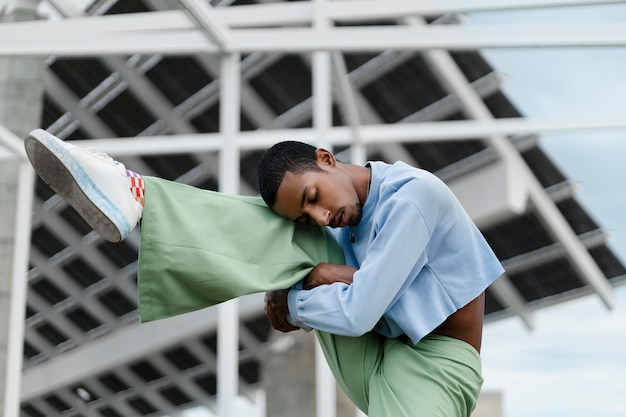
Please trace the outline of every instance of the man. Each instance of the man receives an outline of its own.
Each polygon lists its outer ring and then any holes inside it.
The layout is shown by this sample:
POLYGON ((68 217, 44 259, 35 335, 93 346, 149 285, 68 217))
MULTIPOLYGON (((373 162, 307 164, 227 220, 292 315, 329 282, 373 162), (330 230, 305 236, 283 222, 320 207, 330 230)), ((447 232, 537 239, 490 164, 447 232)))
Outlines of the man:
POLYGON ((259 181, 261 194, 267 204, 278 214, 290 220, 330 228, 343 250, 347 265, 318 264, 302 283, 289 291, 270 292, 266 298, 266 313, 275 328, 282 331, 291 331, 303 326, 317 329, 333 372, 348 395, 370 416, 468 416, 473 409, 482 383, 479 354, 481 345, 485 289, 503 273, 502 267, 478 230, 449 189, 433 175, 400 162, 392 165, 373 161, 364 166, 342 164, 331 152, 298 142, 282 142, 268 150, 259 162, 259 181), (346 340, 331 335, 368 338, 366 350, 360 345, 339 346, 336 340, 346 340), (355 375, 346 365, 351 362, 357 366, 360 359, 368 369, 355 375))
MULTIPOLYGON (((290 169, 274 177, 276 196, 272 202, 271 180, 261 179, 261 191, 271 207, 293 222, 277 216, 257 198, 225 195, 136 174, 102 153, 80 149, 38 129, 25 139, 26 152, 37 173, 74 208, 101 236, 110 241, 122 241, 141 219, 141 237, 138 272, 139 309, 141 321, 155 320, 206 307, 244 294, 288 288, 308 277, 301 285, 305 290, 289 290, 289 297, 294 299, 290 317, 316 329, 323 351, 340 385, 359 408, 373 417, 430 415, 467 416, 472 411, 481 383, 479 351, 482 322, 482 291, 501 271, 499 264, 447 188, 432 176, 414 168, 390 169, 383 163, 371 163, 368 168, 341 164, 328 152, 307 146, 309 166, 306 170, 290 169), (424 224, 415 226, 414 219, 399 226, 407 233, 388 233, 399 219, 409 219, 410 206, 397 205, 393 193, 403 198, 425 185, 430 192, 421 191, 434 209, 424 208, 424 224), (373 268, 376 247, 382 250, 390 246, 401 258, 391 257, 373 268), (320 225, 342 226, 347 235, 338 234, 343 250, 320 225), (459 251, 447 261, 435 260, 437 242, 448 250, 459 251), (408 271, 404 284, 396 275, 398 269, 408 271), (415 173, 419 188, 407 187, 415 173), (469 252, 478 256, 473 261, 464 258, 469 252), (410 258, 421 259, 409 268, 410 258), (449 223, 451 227, 446 233, 442 225, 449 223), (369 244, 368 255, 364 261, 364 250, 369 244)), ((269 150, 259 169, 266 174, 280 166, 272 155, 283 145, 269 150)), ((292 331, 285 308, 272 323, 292 331)), ((273 303, 267 306, 270 317, 277 311, 273 303)))

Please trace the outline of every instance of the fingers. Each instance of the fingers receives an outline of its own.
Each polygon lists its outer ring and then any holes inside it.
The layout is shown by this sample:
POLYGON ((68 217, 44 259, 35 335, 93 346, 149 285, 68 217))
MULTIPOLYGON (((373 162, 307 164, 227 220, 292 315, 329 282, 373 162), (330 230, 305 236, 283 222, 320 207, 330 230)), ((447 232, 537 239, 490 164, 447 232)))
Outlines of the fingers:
POLYGON ((274 291, 265 293, 265 313, 273 328, 282 332, 288 332, 296 330, 299 330, 299 328, 288 323, 287 318, 289 312, 286 300, 286 292, 280 291, 274 291))

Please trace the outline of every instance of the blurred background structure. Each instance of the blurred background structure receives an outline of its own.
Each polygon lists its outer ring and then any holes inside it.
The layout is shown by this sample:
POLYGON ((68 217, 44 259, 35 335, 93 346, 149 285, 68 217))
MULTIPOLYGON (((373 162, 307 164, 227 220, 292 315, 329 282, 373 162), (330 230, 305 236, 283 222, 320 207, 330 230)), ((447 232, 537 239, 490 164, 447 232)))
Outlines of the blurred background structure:
MULTIPOLYGON (((577 200, 574 186, 540 147, 541 132, 626 126, 625 120, 540 119, 524 117, 500 89, 505 78, 481 56, 482 48, 589 47, 626 46, 626 29, 623 24, 463 25, 463 14, 483 11, 625 3, 616 1, 549 0, 474 0, 460 1, 380 0, 244 1, 214 0, 10 0, 0 7, 0 331, 1 400, 5 416, 115 417, 206 415, 232 416, 356 416, 356 410, 339 394, 315 348, 312 333, 275 334, 264 317, 261 293, 212 308, 153 323, 139 324, 136 307, 137 230, 120 245, 103 241, 31 171, 20 142, 28 131, 40 126, 63 139, 109 153, 135 171, 227 193, 256 195, 256 163, 263 150, 281 140, 294 139, 333 149, 346 161, 363 163, 367 160, 403 161, 430 170, 449 184, 480 228, 506 269, 506 275, 489 288, 487 295, 487 323, 514 316, 532 330, 536 310, 594 293, 609 310, 613 305, 613 287, 624 282, 625 266, 607 244, 607 232, 577 200)), ((483 417, 498 415, 499 394, 489 394, 489 404, 476 410, 483 417)))

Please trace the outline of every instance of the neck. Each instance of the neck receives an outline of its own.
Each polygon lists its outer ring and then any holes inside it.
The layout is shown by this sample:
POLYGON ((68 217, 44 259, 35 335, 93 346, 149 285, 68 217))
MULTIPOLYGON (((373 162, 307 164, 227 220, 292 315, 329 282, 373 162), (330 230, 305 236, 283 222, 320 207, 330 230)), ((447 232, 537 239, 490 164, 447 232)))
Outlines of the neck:
POLYGON ((359 199, 362 205, 364 205, 369 195, 371 183, 371 167, 367 166, 363 167, 361 165, 360 170, 359 181, 359 188, 358 186, 359 194, 359 199))
POLYGON ((365 166, 353 164, 336 164, 343 172, 350 176, 360 202, 362 206, 368 197, 371 179, 371 169, 369 166, 365 166))

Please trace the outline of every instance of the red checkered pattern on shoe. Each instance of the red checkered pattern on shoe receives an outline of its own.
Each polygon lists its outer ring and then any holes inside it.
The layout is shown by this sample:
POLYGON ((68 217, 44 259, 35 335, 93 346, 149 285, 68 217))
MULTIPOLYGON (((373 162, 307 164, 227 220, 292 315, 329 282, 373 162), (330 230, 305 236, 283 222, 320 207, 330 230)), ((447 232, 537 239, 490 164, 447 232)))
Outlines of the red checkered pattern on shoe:
POLYGON ((134 172, 127 169, 126 172, 130 180, 130 191, 134 198, 143 206, 145 202, 144 185, 144 181, 142 177, 138 174, 134 172))

